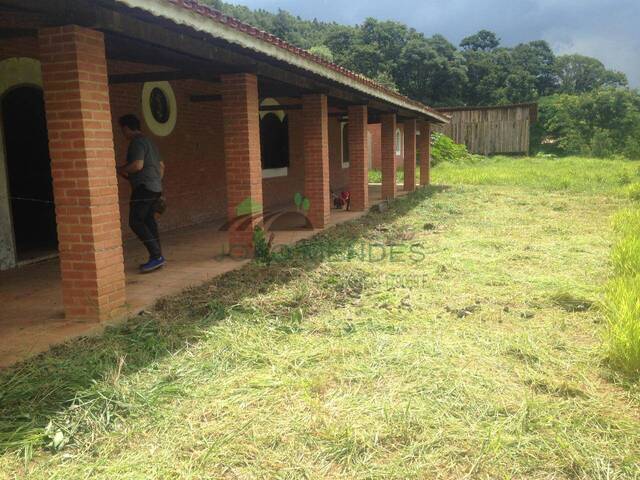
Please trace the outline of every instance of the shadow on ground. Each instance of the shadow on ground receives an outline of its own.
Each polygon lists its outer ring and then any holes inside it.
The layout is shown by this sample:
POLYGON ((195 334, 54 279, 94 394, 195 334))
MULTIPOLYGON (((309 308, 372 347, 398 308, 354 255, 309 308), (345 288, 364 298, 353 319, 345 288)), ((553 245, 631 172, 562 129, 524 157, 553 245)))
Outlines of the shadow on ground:
MULTIPOLYGON (((101 390, 100 384, 111 376, 130 375, 175 353, 206 338, 206 329, 227 317, 229 309, 246 298, 268 292, 296 281, 318 267, 324 261, 328 248, 334 251, 347 248, 355 242, 370 240, 371 234, 385 225, 406 215, 426 199, 447 189, 437 186, 419 190, 390 204, 390 208, 382 213, 372 212, 357 220, 336 226, 294 246, 277 260, 267 264, 254 262, 173 297, 159 301, 153 311, 131 319, 122 325, 110 328, 98 337, 76 339, 4 371, 0 372, 0 452, 21 451, 29 457, 34 449, 46 447, 54 450, 62 446, 55 430, 47 427, 52 419, 63 417, 76 406, 95 408, 95 415, 112 417, 127 416, 127 404, 119 401, 109 389, 101 390)), ((101 424, 109 426, 102 417, 101 424)))

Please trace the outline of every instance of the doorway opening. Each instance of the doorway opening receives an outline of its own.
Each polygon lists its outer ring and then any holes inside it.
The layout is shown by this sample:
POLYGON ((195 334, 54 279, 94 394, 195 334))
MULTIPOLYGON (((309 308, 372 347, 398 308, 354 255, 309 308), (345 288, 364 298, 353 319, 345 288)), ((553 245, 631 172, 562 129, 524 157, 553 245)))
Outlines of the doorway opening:
POLYGON ((43 92, 39 87, 23 86, 10 90, 2 99, 1 106, 11 211, 17 259, 18 263, 31 261, 55 254, 58 246, 52 180, 43 92))

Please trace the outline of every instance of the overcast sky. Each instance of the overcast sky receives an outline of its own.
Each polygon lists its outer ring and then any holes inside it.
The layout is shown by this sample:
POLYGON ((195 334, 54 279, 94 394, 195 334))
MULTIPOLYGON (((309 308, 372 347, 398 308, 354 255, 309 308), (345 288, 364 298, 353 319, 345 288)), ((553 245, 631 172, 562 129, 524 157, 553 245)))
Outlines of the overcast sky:
POLYGON ((230 0, 235 3, 276 12, 279 7, 307 19, 316 19, 349 24, 361 23, 367 16, 400 21, 429 36, 439 32, 457 45, 462 38, 483 29, 492 30, 500 36, 504 45, 509 46, 532 40, 543 39, 548 41, 556 53, 579 53, 599 58, 606 66, 627 73, 632 87, 640 87, 640 0, 390 0, 381 1, 363 0, 230 0))

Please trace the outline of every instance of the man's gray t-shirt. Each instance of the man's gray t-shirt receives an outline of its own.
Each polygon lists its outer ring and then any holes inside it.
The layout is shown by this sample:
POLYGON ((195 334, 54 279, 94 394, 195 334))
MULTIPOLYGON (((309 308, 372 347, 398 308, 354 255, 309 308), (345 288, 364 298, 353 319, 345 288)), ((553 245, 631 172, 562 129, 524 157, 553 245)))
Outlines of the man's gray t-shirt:
POLYGON ((144 163, 143 169, 138 172, 129 174, 129 180, 134 190, 140 186, 144 186, 147 190, 158 193, 162 192, 161 158, 158 150, 155 144, 149 139, 143 136, 140 136, 133 139, 130 143, 127 154, 127 163, 129 164, 142 159, 144 163))

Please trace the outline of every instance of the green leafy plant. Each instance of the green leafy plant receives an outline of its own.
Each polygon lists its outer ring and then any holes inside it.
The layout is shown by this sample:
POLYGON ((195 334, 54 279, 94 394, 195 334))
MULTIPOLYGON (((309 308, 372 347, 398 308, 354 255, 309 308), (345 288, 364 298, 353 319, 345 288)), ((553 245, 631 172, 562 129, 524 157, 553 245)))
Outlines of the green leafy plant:
POLYGON ((533 130, 533 137, 542 151, 556 153, 560 155, 588 155, 603 158, 620 155, 630 159, 640 159, 640 93, 634 90, 618 88, 602 88, 578 94, 559 94, 539 99, 539 119, 533 130))
POLYGON ((270 263, 272 259, 272 245, 273 235, 268 241, 266 235, 266 234, 263 228, 257 225, 254 230, 253 236, 254 250, 254 258, 258 261, 264 263, 270 263))
POLYGON ((434 166, 439 163, 446 162, 454 163, 460 161, 469 159, 471 157, 465 145, 457 144, 449 137, 440 133, 434 133, 432 136, 431 153, 432 165, 434 166))

